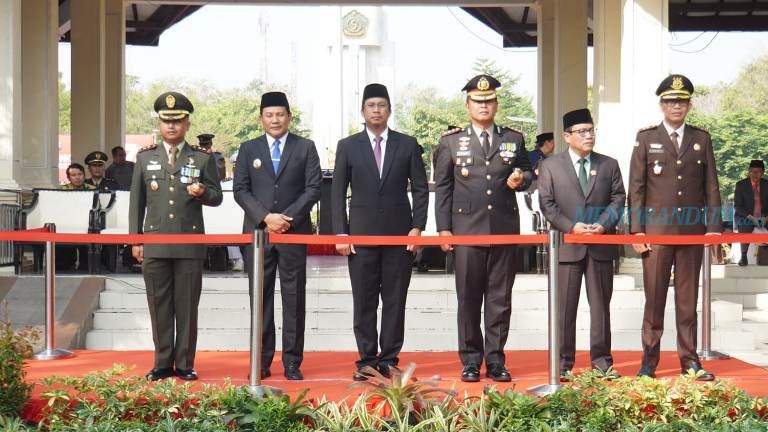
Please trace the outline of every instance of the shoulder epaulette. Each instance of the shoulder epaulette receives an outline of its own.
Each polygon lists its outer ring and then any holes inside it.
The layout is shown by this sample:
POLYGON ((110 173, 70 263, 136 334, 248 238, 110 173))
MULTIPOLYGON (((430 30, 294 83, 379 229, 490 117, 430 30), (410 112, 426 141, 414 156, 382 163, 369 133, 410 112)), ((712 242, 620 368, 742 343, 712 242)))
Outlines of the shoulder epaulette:
POLYGON ((198 145, 190 145, 191 148, 195 151, 201 152, 203 153, 210 154, 212 153, 211 149, 207 148, 204 148, 198 145))
POLYGON ((139 153, 157 148, 157 145, 155 144, 151 144, 143 146, 138 150, 138 154, 139 153))
POLYGON ((460 128, 457 127, 444 132, 441 134, 441 138, 447 136, 452 135, 459 132, 463 130, 464 129, 460 128))
POLYGON ((648 125, 650 126, 643 127, 638 130, 638 132, 642 132, 657 128, 658 125, 648 125))
POLYGON ((506 126, 502 126, 501 129, 504 131, 511 131, 517 133, 521 135, 525 135, 524 134, 521 130, 506 126))
POLYGON ((689 124, 687 125, 691 127, 694 129, 702 131, 708 134, 709 134, 708 130, 698 126, 689 124))

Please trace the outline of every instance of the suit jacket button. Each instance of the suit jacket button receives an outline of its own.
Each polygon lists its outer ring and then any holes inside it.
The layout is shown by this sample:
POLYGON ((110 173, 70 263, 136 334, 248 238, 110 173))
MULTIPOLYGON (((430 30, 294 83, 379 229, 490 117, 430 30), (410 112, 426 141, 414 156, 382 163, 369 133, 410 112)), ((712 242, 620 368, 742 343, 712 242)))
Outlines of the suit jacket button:
POLYGON ((486 160, 485 163, 486 166, 490 165, 490 161, 486 160))
POLYGON ((678 175, 677 178, 678 180, 682 180, 682 176, 680 175, 678 175))
POLYGON ((169 200, 169 205, 174 205, 175 204, 173 200, 169 200))
POLYGON ((175 180, 175 175, 170 175, 170 180, 175 180))
POLYGON ((172 213, 170 213, 169 216, 170 219, 174 219, 175 217, 176 216, 172 213))
POLYGON ((274 186, 274 188, 278 188, 279 187, 276 183, 274 186))
POLYGON ((174 192, 175 190, 176 189, 172 186, 170 186, 169 189, 170 192, 174 192))
POLYGON ((489 174, 486 175, 486 180, 490 180, 489 181, 491 180, 491 175, 489 174))
POLYGON ((682 161, 680 160, 678 160, 676 161, 677 165, 681 165, 682 163, 682 161))
POLYGON ((463 210, 460 208, 458 210, 459 213, 462 213, 463 210))
POLYGON ((154 229, 154 226, 152 225, 150 225, 150 229, 154 229))
POLYGON ((493 206, 490 204, 487 206, 488 210, 492 210, 493 206))
POLYGON ((489 188, 486 192, 487 195, 491 195, 492 194, 492 190, 490 189, 489 188))
POLYGON ((683 194, 683 192, 682 191, 678 191, 677 194, 678 196, 682 196, 683 194))
POLYGON ((677 210, 679 213, 682 212, 682 208, 680 207, 678 207, 677 210))
POLYGON ((192 228, 194 230, 196 230, 196 225, 193 225, 192 228))

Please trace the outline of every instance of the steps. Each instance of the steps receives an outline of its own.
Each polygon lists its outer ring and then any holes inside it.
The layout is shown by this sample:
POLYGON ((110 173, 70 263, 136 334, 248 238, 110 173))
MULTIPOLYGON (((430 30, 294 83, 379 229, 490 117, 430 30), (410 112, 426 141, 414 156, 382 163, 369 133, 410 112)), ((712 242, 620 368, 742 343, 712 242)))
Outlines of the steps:
MULTIPOLYGON (((308 275, 305 350, 320 350, 356 351, 356 346, 352 330, 352 297, 344 258, 332 257, 310 257, 308 275)), ((99 309, 95 312, 93 330, 87 334, 86 348, 124 350, 153 349, 143 280, 138 274, 106 279, 105 290, 101 295, 99 309)), ((406 335, 403 350, 410 351, 457 350, 456 298, 453 275, 413 273, 406 309, 406 335)), ((205 276, 200 304, 198 350, 248 350, 250 317, 247 278, 242 273, 223 277, 205 276)), ((517 275, 512 296, 512 312, 507 349, 546 349, 548 337, 548 296, 546 275, 517 275)), ((611 311, 613 349, 639 350, 644 301, 644 294, 632 275, 616 275, 611 311)), ((718 301, 713 304, 713 348, 720 350, 754 351, 756 340, 752 332, 737 325, 742 322, 742 305, 727 301, 718 301)), ((577 349, 589 349, 589 310, 585 292, 582 288, 577 325, 577 349)), ((676 346, 674 319, 674 293, 670 288, 665 315, 665 333, 662 339, 662 349, 674 350, 676 346)), ((281 313, 278 282, 276 304, 277 343, 280 348, 281 313)))

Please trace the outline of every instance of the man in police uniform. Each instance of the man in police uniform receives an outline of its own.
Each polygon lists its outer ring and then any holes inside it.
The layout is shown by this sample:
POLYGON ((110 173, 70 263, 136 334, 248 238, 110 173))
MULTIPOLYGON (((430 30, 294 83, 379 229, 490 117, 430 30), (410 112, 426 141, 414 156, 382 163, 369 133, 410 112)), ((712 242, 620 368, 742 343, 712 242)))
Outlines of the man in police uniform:
MULTIPOLYGON (((185 135, 190 125, 189 116, 193 111, 193 105, 183 94, 168 91, 157 98, 153 107, 160 118, 159 127, 163 142, 161 146, 153 145, 142 148, 138 153, 132 180, 129 213, 129 233, 153 234, 204 233, 202 205, 217 206, 223 201, 214 159, 208 151, 185 142, 185 135)), ((175 375, 184 380, 194 380, 198 378, 194 368, 197 333, 197 311, 202 285, 202 269, 206 251, 206 245, 163 245, 134 245, 132 249, 133 256, 142 263, 151 320, 155 350, 154 367, 147 375, 148 380, 157 380, 175 375)))
POLYGON ((534 174, 534 179, 538 177, 539 172, 538 168, 538 164, 553 153, 555 144, 553 132, 545 132, 536 136, 536 149, 529 154, 530 161, 534 174))
MULTIPOLYGON (((436 196, 435 212, 437 229, 441 236, 462 235, 519 234, 519 216, 515 192, 524 190, 531 184, 532 174, 522 132, 496 125, 494 121, 498 106, 495 89, 501 85, 497 79, 487 75, 479 75, 470 80, 462 90, 467 91, 466 108, 472 123, 470 127, 448 131, 440 140, 435 174, 436 196)), ((459 354, 464 367, 461 374, 462 381, 474 382, 480 380, 480 367, 485 356, 487 376, 495 381, 510 381, 511 377, 505 366, 504 347, 507 339, 511 312, 511 290, 515 279, 514 264, 516 245, 495 245, 491 246, 455 246, 455 275, 458 303, 459 354), (485 338, 480 327, 482 302, 485 302, 485 338)), ((444 252, 453 249, 450 245, 442 245, 444 252)))
MULTIPOLYGON (((684 123, 691 106, 690 99, 695 89, 690 80, 683 75, 674 74, 663 80, 656 91, 664 118, 662 123, 642 129, 638 132, 630 164, 629 199, 631 233, 640 236, 666 234, 718 234, 722 232, 720 213, 721 200, 712 143, 708 131, 684 123)), ((697 304, 699 273, 703 255, 703 245, 663 245, 635 244, 633 249, 642 256, 644 289, 646 298, 642 330, 643 360, 638 376, 654 377, 659 360, 660 342, 663 331, 665 303, 673 264, 675 269, 674 285, 678 351, 682 373, 692 370, 698 374, 698 380, 711 381, 715 376, 702 368, 697 352, 697 304)))
POLYGON ((84 181, 85 183, 93 186, 100 191, 118 190, 120 187, 114 180, 104 177, 105 169, 105 165, 108 160, 106 153, 99 151, 94 151, 86 155, 85 162, 92 177, 84 181))

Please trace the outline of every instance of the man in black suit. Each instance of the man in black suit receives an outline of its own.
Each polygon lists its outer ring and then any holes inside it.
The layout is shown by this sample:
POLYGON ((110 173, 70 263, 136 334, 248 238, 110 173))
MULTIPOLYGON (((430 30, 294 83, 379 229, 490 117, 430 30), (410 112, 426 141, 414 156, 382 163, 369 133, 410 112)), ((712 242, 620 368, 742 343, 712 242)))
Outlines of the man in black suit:
MULTIPOLYGON (((370 84, 363 89, 362 114, 365 120, 365 130, 341 140, 337 145, 332 190, 333 232, 338 235, 399 235, 420 236, 426 225, 428 205, 428 188, 421 147, 414 138, 387 128, 392 106, 386 87, 380 84, 370 84), (347 187, 351 187, 352 194, 347 217, 347 187), (409 203, 408 189, 410 185, 413 206, 409 203)), ((397 366, 399 353, 403 345, 405 307, 415 246, 356 247, 349 244, 336 244, 337 251, 348 258, 353 298, 354 321, 353 325, 360 358, 356 363, 353 379, 360 382, 368 377, 360 370, 366 366, 375 367, 385 376, 390 376, 390 369, 397 366), (381 332, 377 335, 377 314, 379 295, 382 300, 381 332)))
MULTIPOLYGON (((563 118, 563 139, 570 146, 567 150, 541 161, 538 182, 540 206, 551 226, 561 232, 586 235, 600 235, 614 232, 622 211, 626 196, 618 163, 615 159, 592 151, 595 144, 595 130, 591 114, 587 108, 566 113, 563 118)), ((593 368, 616 377, 612 369, 610 314, 610 304, 613 288, 613 262, 618 256, 618 245, 605 245, 563 244, 560 248, 558 276, 560 344, 560 378, 565 381, 575 362, 576 322, 582 279, 586 274, 586 288, 591 320, 590 341, 590 355, 593 368)))
MULTIPOLYGON (((440 139, 435 175, 436 202, 435 206, 436 226, 440 236, 464 235, 519 234, 519 214, 517 206, 516 191, 523 191, 530 186, 532 179, 531 167, 522 132, 496 125, 495 118, 498 107, 495 89, 501 85, 497 79, 487 75, 477 75, 462 88, 467 92, 466 107, 472 123, 470 127, 449 131, 440 139)), ((480 367, 485 356, 487 376, 495 381, 511 382, 511 376, 505 366, 504 348, 508 334, 511 311, 511 292, 515 276, 515 245, 495 245, 491 246, 455 246, 455 275, 458 304, 459 355, 463 365, 461 381, 474 382, 480 380, 480 367), (480 325, 482 304, 485 303, 484 313, 485 337, 480 325)), ((449 244, 441 246, 445 252, 453 249, 449 244)))
MULTIPOLYGON (((766 217, 768 214, 768 180, 762 178, 764 171, 764 162, 761 160, 752 160, 749 165, 748 178, 741 180, 736 184, 735 191, 735 223, 739 233, 752 233, 756 226, 765 226, 766 217)), ((749 243, 741 243, 741 258, 738 264, 740 266, 746 266, 748 262, 747 258, 747 254, 749 247, 749 243)))
MULTIPOLYGON (((312 233, 310 210, 319 199, 321 175, 319 159, 314 142, 288 132, 291 120, 291 111, 286 95, 280 92, 271 92, 261 95, 260 118, 266 134, 241 144, 235 169, 233 188, 235 200, 245 210, 243 233, 249 233, 256 229, 263 229, 270 233, 312 233)), ((270 368, 275 350, 274 293, 276 272, 279 272, 283 311, 282 356, 285 377, 290 380, 303 380, 300 369, 304 346, 306 266, 307 245, 266 244, 264 256, 263 343, 261 377, 266 378, 271 375, 270 368)), ((253 275, 253 248, 248 246, 245 261, 249 277, 249 294, 253 275)))

